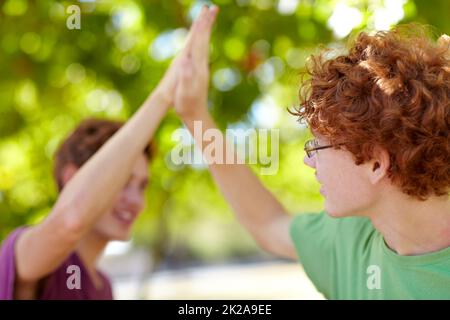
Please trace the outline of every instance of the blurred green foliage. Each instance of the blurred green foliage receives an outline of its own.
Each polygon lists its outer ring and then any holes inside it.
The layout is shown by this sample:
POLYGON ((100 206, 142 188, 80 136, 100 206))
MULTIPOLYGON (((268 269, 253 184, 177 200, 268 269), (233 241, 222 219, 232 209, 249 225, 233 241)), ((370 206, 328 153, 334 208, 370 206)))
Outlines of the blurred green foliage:
MULTIPOLYGON (((7 0, 0 3, 0 240, 18 225, 40 222, 50 210, 57 196, 52 176, 52 156, 59 143, 81 120, 89 116, 114 118, 126 120, 140 105, 155 86, 183 41, 193 17, 197 14, 204 1, 178 0, 169 1, 107 0, 94 1, 7 0), (81 30, 69 30, 66 25, 68 7, 74 4, 81 7, 81 30)), ((210 109, 222 129, 229 128, 272 127, 281 129, 279 173, 260 177, 292 213, 321 209, 322 203, 312 170, 303 165, 303 143, 308 133, 285 109, 295 105, 299 79, 298 74, 310 54, 316 51, 319 44, 338 47, 351 32, 387 28, 398 23, 416 21, 436 26, 438 33, 450 33, 450 2, 445 0, 366 0, 362 1, 288 0, 216 0, 221 9, 212 39, 210 109)), ((148 193, 148 206, 136 225, 135 242, 161 252, 172 251, 214 259, 254 253, 255 245, 233 219, 231 212, 216 188, 206 168, 189 166, 175 167, 169 162, 169 154, 176 143, 171 134, 182 125, 172 111, 164 120, 156 136, 159 153, 151 168, 152 181, 148 193)))

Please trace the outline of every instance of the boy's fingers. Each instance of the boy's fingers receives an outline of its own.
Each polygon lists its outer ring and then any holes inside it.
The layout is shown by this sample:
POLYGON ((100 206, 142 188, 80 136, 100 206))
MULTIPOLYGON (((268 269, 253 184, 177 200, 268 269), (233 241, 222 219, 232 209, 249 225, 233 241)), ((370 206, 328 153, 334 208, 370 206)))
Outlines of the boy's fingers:
POLYGON ((201 11, 199 15, 194 21, 189 31, 185 46, 183 50, 186 54, 191 55, 192 48, 198 34, 198 30, 200 27, 202 22, 208 18, 208 12, 209 10, 207 6, 205 6, 207 5, 203 6, 201 11))
POLYGON ((207 60, 209 52, 210 37, 211 35, 212 27, 215 21, 218 11, 218 6, 214 6, 208 10, 206 19, 199 21, 198 29, 195 32, 194 38, 192 42, 192 54, 195 64, 200 64, 207 60))
POLYGON ((210 13, 211 13, 210 17, 212 18, 212 21, 213 23, 216 18, 219 11, 219 7, 217 5, 213 5, 210 9, 210 13))

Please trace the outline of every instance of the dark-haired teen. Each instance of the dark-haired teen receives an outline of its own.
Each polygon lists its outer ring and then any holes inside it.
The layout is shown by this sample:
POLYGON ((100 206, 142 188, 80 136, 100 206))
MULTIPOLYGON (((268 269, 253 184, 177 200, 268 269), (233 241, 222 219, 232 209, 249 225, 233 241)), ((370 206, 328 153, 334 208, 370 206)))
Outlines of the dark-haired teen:
POLYGON ((98 258, 108 242, 112 240, 128 240, 133 223, 144 205, 144 191, 148 182, 149 143, 158 125, 172 103, 180 66, 179 62, 184 55, 192 54, 193 49, 191 44, 194 39, 208 37, 218 8, 211 9, 204 8, 191 29, 185 48, 174 61, 157 87, 130 120, 124 124, 98 120, 89 120, 82 123, 63 144, 56 155, 55 176, 59 188, 61 192, 56 203, 44 221, 37 225, 19 228, 12 232, 3 243, 0 254, 0 299, 113 299, 110 282, 106 276, 97 270, 96 264, 98 258), (78 274, 80 279, 68 279, 78 274))

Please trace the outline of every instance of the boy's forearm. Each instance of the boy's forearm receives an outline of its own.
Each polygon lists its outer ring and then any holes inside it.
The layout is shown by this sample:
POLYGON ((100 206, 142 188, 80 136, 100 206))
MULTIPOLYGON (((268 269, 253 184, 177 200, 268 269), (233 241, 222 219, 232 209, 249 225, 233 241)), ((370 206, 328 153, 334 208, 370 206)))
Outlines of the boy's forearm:
POLYGON ((123 127, 109 140, 102 147, 75 175, 67 184, 61 194, 55 207, 55 212, 60 208, 76 207, 75 213, 77 221, 81 224, 83 229, 87 229, 98 219, 99 215, 109 209, 118 193, 126 183, 138 157, 142 153, 165 114, 168 107, 166 102, 157 91, 148 97, 141 107, 123 127))
MULTIPOLYGON (((281 204, 263 185, 247 165, 235 163, 233 164, 226 164, 226 160, 221 162, 225 164, 220 164, 213 163, 209 164, 210 170, 217 184, 227 200, 235 212, 238 219, 254 236, 263 227, 281 215, 285 215, 286 211, 281 204)), ((202 147, 202 153, 208 144, 201 140, 204 132, 210 129, 217 129, 214 121, 208 113, 204 112, 195 118, 184 119, 185 124, 193 136, 197 145, 202 147), (201 134, 194 134, 194 121, 201 121, 203 131, 201 134)), ((228 154, 235 149, 226 150, 226 143, 224 143, 222 153, 224 157, 228 154)), ((222 141, 226 141, 224 136, 222 141)), ((237 156, 233 154, 233 159, 237 156)))

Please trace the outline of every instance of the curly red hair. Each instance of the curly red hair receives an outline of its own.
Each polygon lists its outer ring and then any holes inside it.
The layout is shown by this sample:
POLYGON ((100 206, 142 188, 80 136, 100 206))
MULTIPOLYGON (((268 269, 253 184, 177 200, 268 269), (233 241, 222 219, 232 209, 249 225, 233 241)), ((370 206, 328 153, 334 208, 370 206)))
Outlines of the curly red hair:
POLYGON ((342 143, 344 148, 352 153, 357 165, 370 160, 375 146, 381 147, 389 153, 390 158, 389 179, 405 193, 421 200, 425 200, 432 195, 441 196, 449 194, 450 182, 450 48, 449 36, 442 36, 437 44, 430 40, 426 28, 416 25, 404 25, 389 31, 378 32, 372 35, 364 32, 360 33, 352 43, 347 53, 331 59, 326 59, 328 51, 312 56, 305 73, 310 78, 302 84, 300 91, 300 108, 291 113, 307 123, 313 131, 329 139, 333 144, 342 143))

